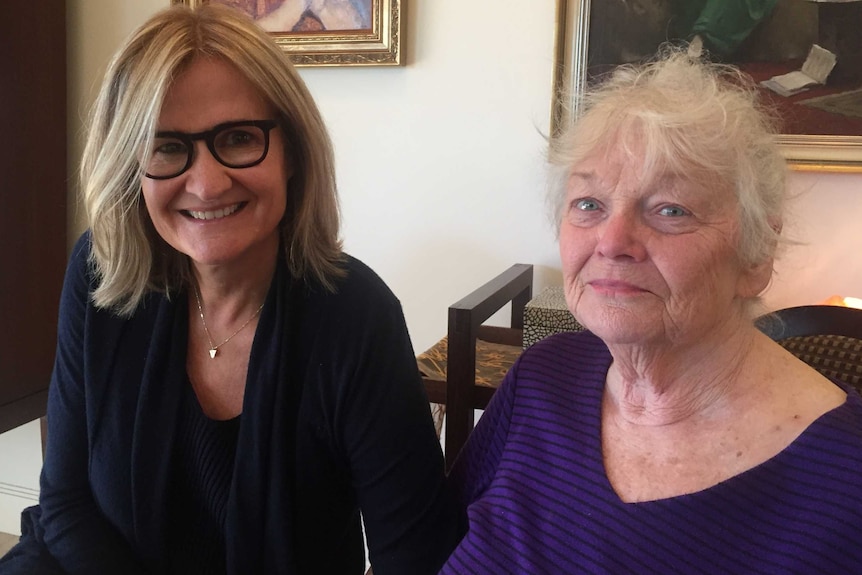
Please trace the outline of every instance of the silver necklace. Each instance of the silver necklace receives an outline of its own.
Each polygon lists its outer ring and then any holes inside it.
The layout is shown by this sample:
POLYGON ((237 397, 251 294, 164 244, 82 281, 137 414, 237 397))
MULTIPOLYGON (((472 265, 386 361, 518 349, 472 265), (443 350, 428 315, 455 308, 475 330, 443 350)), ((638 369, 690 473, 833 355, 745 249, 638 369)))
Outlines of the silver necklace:
POLYGON ((206 322, 202 308, 201 298, 197 284, 195 285, 194 290, 197 305, 199 313, 209 344, 210 348, 208 352, 211 359, 216 357, 219 348, 228 342, 241 331, 254 319, 260 314, 265 302, 261 304, 248 320, 229 336, 217 345, 214 345, 211 335, 206 322))

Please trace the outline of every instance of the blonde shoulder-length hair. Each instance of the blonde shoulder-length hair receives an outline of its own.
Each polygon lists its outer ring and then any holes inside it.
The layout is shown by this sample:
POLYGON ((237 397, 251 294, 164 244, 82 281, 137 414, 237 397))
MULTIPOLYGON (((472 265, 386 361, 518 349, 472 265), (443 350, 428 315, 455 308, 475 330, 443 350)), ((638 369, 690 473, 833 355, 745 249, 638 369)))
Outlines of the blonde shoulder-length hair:
POLYGON ((95 305, 128 317, 148 291, 158 291, 169 295, 187 284, 190 274, 186 256, 173 249, 156 233, 140 195, 145 150, 150 150, 162 103, 173 79, 197 56, 220 58, 236 66, 276 109, 286 138, 286 154, 296 170, 288 185, 286 212, 279 226, 288 266, 294 277, 334 290, 333 281, 344 273, 340 263, 344 257, 339 236, 339 214, 332 145, 319 112, 307 88, 282 51, 263 30, 243 14, 211 2, 194 9, 178 5, 156 14, 128 39, 111 61, 93 109, 80 171, 82 196, 92 243, 91 260, 98 281, 92 297, 95 305))

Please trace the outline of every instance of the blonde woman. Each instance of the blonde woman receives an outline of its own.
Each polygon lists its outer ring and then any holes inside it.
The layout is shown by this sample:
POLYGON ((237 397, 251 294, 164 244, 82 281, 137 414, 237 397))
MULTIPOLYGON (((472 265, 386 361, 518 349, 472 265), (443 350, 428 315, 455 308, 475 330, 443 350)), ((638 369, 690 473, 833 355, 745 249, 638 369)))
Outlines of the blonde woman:
POLYGON ((195 11, 180 6, 155 16, 128 40, 112 62, 97 101, 81 170, 89 227, 72 252, 61 303, 58 350, 48 405, 49 436, 39 506, 25 511, 23 540, 0 563, 0 573, 224 574, 364 573, 361 510, 375 574, 435 573, 455 543, 455 517, 444 489, 442 458, 398 300, 369 268, 341 251, 332 151, 325 127, 307 89, 276 45, 250 20, 224 7, 207 4, 195 11))

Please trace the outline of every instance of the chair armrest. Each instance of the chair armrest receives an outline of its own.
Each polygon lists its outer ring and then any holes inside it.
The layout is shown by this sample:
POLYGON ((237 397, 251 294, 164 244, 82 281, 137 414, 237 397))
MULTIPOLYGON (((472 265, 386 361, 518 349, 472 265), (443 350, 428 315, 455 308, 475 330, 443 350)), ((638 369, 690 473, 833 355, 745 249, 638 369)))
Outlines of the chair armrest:
POLYGON ((513 302, 512 327, 523 328, 523 308, 532 296, 533 274, 533 266, 529 264, 515 264, 499 275, 450 306, 449 311, 449 329, 473 331, 511 300, 513 302), (520 307, 520 314, 516 315, 516 307, 520 307), (463 325, 466 320, 469 325, 463 325))

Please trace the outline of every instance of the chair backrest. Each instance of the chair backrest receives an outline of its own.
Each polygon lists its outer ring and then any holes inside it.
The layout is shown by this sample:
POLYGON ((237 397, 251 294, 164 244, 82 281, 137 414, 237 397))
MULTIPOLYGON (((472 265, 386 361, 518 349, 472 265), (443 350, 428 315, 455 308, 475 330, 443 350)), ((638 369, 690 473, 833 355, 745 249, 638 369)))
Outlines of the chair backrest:
POLYGON ((862 392, 862 310, 853 308, 823 305, 808 305, 781 309, 757 318, 755 323, 760 330, 798 357, 826 376, 842 381, 857 388, 862 392))
POLYGON ((848 307, 824 305, 807 305, 780 309, 770 313, 760 316, 755 322, 759 329, 775 340, 785 339, 791 337, 799 337, 821 335, 836 335, 849 337, 862 340, 862 310, 848 307))

